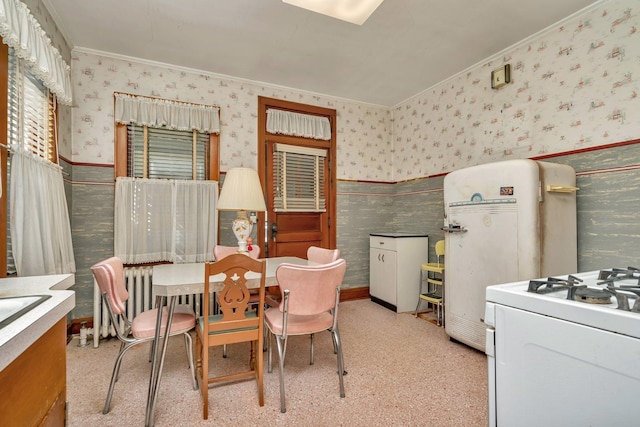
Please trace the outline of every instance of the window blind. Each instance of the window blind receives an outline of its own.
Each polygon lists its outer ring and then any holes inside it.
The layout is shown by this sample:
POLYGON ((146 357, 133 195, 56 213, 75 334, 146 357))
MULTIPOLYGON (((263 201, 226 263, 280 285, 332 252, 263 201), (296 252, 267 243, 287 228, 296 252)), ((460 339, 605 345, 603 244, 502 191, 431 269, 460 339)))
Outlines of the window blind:
POLYGON ((324 192, 324 185, 326 150, 313 148, 280 144, 275 144, 273 156, 274 212, 326 212, 326 200, 324 192))
POLYGON ((207 173, 206 168, 207 149, 209 141, 209 135, 205 133, 193 131, 182 131, 173 129, 146 127, 146 141, 145 138, 145 126, 130 124, 127 127, 129 149, 128 156, 128 176, 140 178, 179 179, 189 180, 193 179, 205 181, 207 173), (195 132, 195 150, 194 154, 194 132, 195 132))
POLYGON ((48 90, 31 72, 15 54, 14 50, 10 48, 9 57, 8 122, 8 144, 15 149, 21 148, 47 160, 57 163, 55 156, 53 102, 48 90))

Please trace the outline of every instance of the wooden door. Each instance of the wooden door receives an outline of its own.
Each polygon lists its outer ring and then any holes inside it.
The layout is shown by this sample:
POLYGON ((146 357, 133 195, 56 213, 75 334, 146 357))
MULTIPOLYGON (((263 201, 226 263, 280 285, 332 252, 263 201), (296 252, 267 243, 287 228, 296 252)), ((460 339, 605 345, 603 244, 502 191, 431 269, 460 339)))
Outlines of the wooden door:
POLYGON ((335 110, 333 110, 285 101, 259 97, 259 161, 258 172, 261 177, 267 205, 267 213, 259 218, 258 240, 266 257, 285 256, 294 256, 305 258, 308 246, 317 246, 327 248, 335 248, 336 243, 335 220, 335 168, 331 168, 335 154, 335 110), (326 156, 323 161, 324 179, 320 187, 325 199, 325 211, 290 212, 276 211, 274 207, 274 151, 277 144, 325 150, 326 156), (329 118, 331 125, 331 139, 327 141, 300 137, 271 134, 266 131, 266 112, 268 108, 273 108, 305 114, 321 115, 329 118))

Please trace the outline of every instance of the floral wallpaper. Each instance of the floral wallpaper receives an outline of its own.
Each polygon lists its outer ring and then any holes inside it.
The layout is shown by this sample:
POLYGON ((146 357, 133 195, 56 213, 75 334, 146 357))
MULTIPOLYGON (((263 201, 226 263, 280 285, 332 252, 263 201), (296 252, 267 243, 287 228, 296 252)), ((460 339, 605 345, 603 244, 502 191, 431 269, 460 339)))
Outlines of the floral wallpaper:
POLYGON ((114 164, 114 91, 122 92, 204 104, 214 104, 221 107, 221 170, 225 171, 233 167, 242 166, 257 167, 257 120, 258 96, 270 97, 335 109, 337 113, 337 174, 339 179, 357 179, 387 181, 392 179, 391 161, 392 113, 388 108, 338 99, 300 91, 233 79, 156 63, 152 64, 140 61, 126 60, 74 50, 72 54, 72 81, 74 85, 73 128, 73 161, 83 163, 114 164))
POLYGON ((394 147, 393 178, 397 181, 447 172, 474 165, 515 158, 525 158, 586 148, 640 138, 640 83, 640 3, 636 0, 614 0, 566 21, 559 26, 522 43, 499 58, 473 68, 417 95, 394 108, 394 147), (490 86, 490 71, 504 64, 511 65, 511 83, 496 90, 490 86))
POLYGON ((493 58, 418 94, 395 107, 378 106, 201 72, 176 66, 73 50, 72 55, 72 78, 75 102, 72 125, 72 161, 83 163, 113 164, 113 92, 117 91, 221 106, 221 171, 237 166, 255 167, 257 152, 257 107, 258 95, 337 109, 337 175, 338 179, 391 182, 435 175, 474 165, 513 158, 524 158, 581 149, 640 138, 640 101, 638 97, 640 68, 640 6, 636 0, 611 0, 517 45, 493 58), (490 89, 490 71, 505 64, 511 65, 511 83, 499 89, 490 89))

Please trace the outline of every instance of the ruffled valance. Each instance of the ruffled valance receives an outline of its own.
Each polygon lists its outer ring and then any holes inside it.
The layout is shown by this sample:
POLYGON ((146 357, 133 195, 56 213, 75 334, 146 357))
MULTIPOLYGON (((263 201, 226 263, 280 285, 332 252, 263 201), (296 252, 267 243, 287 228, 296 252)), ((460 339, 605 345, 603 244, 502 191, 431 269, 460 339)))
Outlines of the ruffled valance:
POLYGON ((331 140, 331 128, 329 119, 326 117, 297 113, 287 111, 272 109, 267 109, 267 132, 276 134, 280 134, 303 137, 322 140, 331 140))
POLYGON ((115 122, 125 124, 134 123, 138 125, 153 127, 166 127, 183 131, 195 130, 208 133, 219 134, 220 130, 219 107, 211 105, 202 105, 119 93, 115 93, 115 122))
POLYGON ((23 59, 33 74, 56 96, 58 103, 66 105, 72 105, 72 95, 70 73, 70 67, 61 56, 57 48, 53 46, 50 39, 24 3, 17 0, 0 0, 0 35, 3 39, 3 43, 14 49, 17 57, 23 59))

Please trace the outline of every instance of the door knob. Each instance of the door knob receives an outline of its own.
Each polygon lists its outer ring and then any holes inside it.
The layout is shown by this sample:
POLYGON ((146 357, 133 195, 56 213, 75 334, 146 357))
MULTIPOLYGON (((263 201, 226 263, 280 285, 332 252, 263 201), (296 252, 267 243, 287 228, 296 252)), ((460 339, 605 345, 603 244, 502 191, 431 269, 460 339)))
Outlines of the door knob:
POLYGON ((277 229, 277 225, 275 222, 271 224, 271 237, 273 241, 276 241, 277 229))

